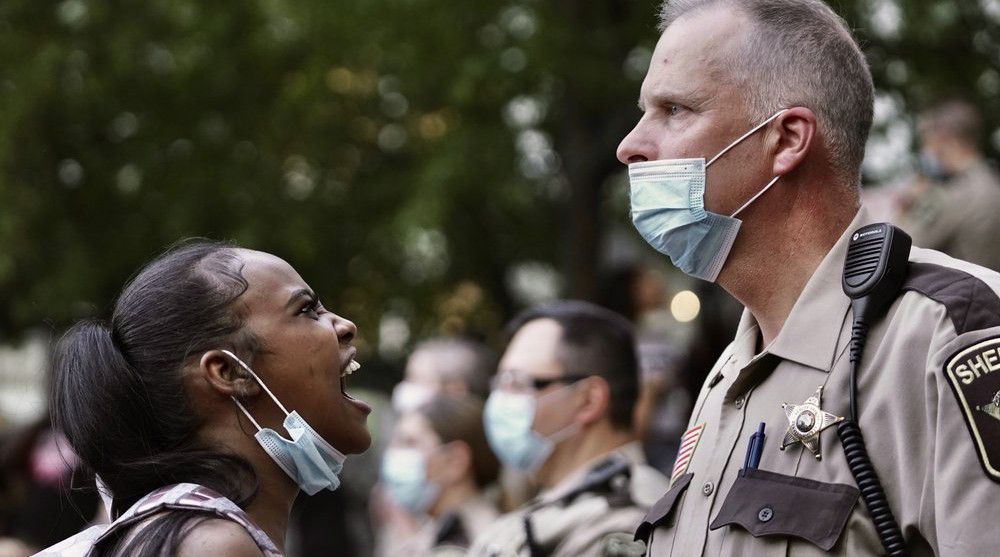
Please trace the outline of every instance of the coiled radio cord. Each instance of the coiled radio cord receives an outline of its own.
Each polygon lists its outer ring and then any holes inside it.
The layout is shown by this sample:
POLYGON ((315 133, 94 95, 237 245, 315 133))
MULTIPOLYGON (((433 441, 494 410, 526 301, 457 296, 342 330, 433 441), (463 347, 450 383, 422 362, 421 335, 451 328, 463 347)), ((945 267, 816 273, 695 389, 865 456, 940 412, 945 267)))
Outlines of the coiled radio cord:
POLYGON ((847 463, 859 489, 862 498, 885 550, 890 557, 905 557, 909 555, 900 528, 890 507, 884 490, 869 456, 861 430, 858 424, 857 395, 857 374, 867 340, 868 326, 864 319, 866 298, 852 300, 854 319, 850 344, 850 416, 837 424, 837 431, 844 449, 847 463))

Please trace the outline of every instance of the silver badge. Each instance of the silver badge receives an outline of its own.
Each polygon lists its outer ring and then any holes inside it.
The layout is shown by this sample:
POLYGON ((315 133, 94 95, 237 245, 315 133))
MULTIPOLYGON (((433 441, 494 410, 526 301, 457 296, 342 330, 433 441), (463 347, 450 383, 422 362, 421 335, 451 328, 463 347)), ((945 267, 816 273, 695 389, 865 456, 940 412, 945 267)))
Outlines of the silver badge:
POLYGON ((820 433, 825 429, 845 419, 821 410, 820 406, 823 387, 821 385, 815 393, 800 405, 782 404, 790 424, 780 447, 783 451, 787 446, 797 443, 801 443, 813 453, 817 460, 821 460, 820 443, 820 433))

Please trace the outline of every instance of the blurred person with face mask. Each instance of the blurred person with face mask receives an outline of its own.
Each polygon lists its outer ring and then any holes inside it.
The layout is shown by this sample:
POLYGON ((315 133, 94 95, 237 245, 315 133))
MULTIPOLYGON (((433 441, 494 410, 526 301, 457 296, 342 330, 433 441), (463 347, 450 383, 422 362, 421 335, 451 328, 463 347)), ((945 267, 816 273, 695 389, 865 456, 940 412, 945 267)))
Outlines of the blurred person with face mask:
POLYGON ((485 345, 470 339, 458 337, 435 337, 419 343, 411 354, 406 365, 403 381, 397 384, 392 393, 392 404, 395 411, 401 414, 412 411, 440 392, 459 396, 469 394, 482 398, 488 394, 489 382, 495 366, 495 357, 485 345))
POLYGON ((667 485, 666 477, 645 464, 641 447, 634 437, 633 415, 639 388, 638 368, 631 325, 623 316, 585 301, 563 301, 525 311, 508 326, 512 337, 503 356, 485 410, 485 427, 490 444, 505 466, 528 473, 542 489, 539 495, 517 510, 503 516, 475 541, 470 554, 495 556, 524 555, 574 556, 619 554, 633 549, 632 530, 667 485))
POLYGON ((402 415, 397 423, 391 442, 383 457, 380 479, 392 500, 420 520, 421 526, 418 532, 400 539, 384 540, 385 554, 405 556, 422 555, 464 555, 472 539, 494 521, 498 514, 494 499, 488 491, 498 477, 500 464, 487 443, 482 423, 483 403, 475 397, 438 394, 417 408, 402 415))
POLYGON ((921 178, 901 201, 902 211, 901 224, 911 233, 915 244, 945 252, 952 256, 996 270, 1000 268, 1000 190, 1000 179, 995 168, 990 165, 979 148, 981 117, 975 106, 964 100, 949 100, 937 104, 922 113, 917 124, 921 144, 920 163, 921 178))

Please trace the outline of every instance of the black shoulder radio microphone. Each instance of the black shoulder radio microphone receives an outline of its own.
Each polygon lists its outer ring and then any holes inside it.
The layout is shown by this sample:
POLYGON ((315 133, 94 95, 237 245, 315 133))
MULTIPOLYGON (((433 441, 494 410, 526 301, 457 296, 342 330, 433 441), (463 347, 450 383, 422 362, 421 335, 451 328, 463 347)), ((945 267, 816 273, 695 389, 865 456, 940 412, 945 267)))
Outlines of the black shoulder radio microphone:
POLYGON ((868 453, 858 421, 857 374, 865 347, 869 327, 882 317, 899 294, 907 275, 911 238, 902 230, 888 223, 880 223, 861 227, 851 235, 846 256, 842 280, 843 290, 851 300, 853 320, 850 348, 850 415, 836 426, 843 446, 849 468, 857 484, 866 507, 887 554, 891 557, 900 557, 908 555, 904 540, 868 453))

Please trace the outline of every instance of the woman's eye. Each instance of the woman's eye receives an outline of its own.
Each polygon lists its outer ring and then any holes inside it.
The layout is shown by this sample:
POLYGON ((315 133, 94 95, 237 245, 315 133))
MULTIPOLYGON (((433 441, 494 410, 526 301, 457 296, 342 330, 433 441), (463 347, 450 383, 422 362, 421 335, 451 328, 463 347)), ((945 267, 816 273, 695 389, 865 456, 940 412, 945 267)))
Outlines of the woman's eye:
POLYGON ((318 300, 312 300, 300 309, 300 314, 312 316, 318 315, 320 310, 321 306, 318 300))

